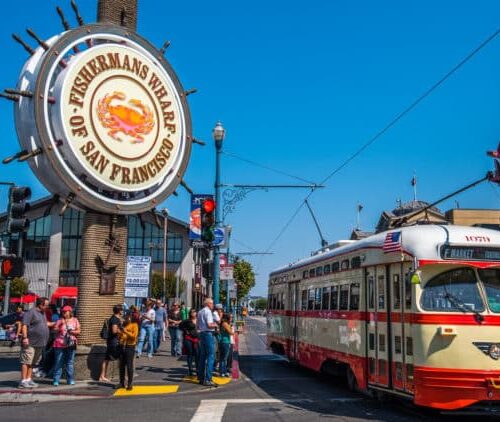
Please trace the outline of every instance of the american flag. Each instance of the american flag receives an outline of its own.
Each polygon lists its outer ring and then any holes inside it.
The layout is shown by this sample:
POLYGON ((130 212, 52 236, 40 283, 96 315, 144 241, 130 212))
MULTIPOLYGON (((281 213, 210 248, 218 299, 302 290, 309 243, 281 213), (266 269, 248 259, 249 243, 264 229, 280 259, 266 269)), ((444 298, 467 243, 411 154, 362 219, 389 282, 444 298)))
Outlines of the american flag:
POLYGON ((401 234, 400 230, 395 232, 387 233, 387 234, 384 241, 383 248, 383 252, 386 253, 400 251, 401 249, 401 234))

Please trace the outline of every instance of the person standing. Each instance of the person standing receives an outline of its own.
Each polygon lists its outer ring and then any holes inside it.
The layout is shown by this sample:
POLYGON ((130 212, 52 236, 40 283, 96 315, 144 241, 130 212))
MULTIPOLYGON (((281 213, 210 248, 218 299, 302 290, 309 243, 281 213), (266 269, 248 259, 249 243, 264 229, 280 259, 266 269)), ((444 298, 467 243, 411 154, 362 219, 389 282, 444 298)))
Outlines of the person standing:
POLYGON ((194 374, 193 367, 193 362, 195 370, 198 365, 198 349, 199 338, 198 333, 196 328, 197 318, 197 314, 196 310, 192 309, 189 313, 189 318, 182 321, 179 327, 183 334, 183 345, 187 355, 188 371, 188 375, 191 376, 194 374))
POLYGON ((140 334, 138 343, 137 348, 137 357, 141 357, 146 337, 148 341, 148 358, 152 358, 154 349, 154 334, 155 312, 153 308, 153 301, 149 300, 146 303, 146 307, 145 311, 141 315, 141 323, 140 334))
POLYGON ((132 390, 133 377, 134 371, 134 360, 135 350, 139 333, 139 312, 128 312, 124 322, 123 330, 120 335, 120 341, 122 348, 122 353, 120 357, 120 364, 119 368, 120 376, 120 381, 119 388, 125 388, 125 369, 127 369, 127 385, 126 389, 129 391, 132 390))
POLYGON ((213 364, 214 366, 215 350, 214 331, 217 326, 213 319, 213 299, 207 298, 204 302, 204 308, 198 313, 197 320, 197 328, 200 333, 199 335, 200 341, 199 345, 200 349, 199 354, 198 371, 197 375, 200 383, 206 386, 217 387, 217 384, 213 383, 212 378, 213 364))
POLYGON ((77 339, 76 336, 80 334, 80 323, 73 315, 71 306, 66 305, 62 309, 62 317, 57 320, 54 328, 57 334, 53 344, 55 356, 55 364, 53 380, 53 385, 58 387, 61 378, 63 366, 66 368, 67 380, 68 385, 74 385, 74 361, 76 350, 77 339))
POLYGON ((48 298, 40 297, 36 299, 34 308, 24 314, 23 317, 21 333, 22 343, 20 358, 21 368, 21 380, 18 386, 20 388, 34 388, 39 386, 32 380, 33 366, 37 364, 41 357, 44 349, 49 339, 49 328, 53 327, 54 323, 46 321, 46 312, 49 302, 48 298))
POLYGON ((123 305, 115 305, 113 308, 113 316, 108 321, 108 329, 106 341, 107 345, 105 357, 101 369, 101 373, 99 379, 100 382, 110 382, 106 375, 107 375, 107 369, 110 361, 118 360, 121 354, 121 349, 119 341, 119 335, 122 330, 122 320, 121 318, 123 310, 123 305))
POLYGON ((159 349, 164 332, 165 323, 167 319, 167 313, 165 309, 162 305, 161 299, 157 299, 155 309, 154 307, 155 312, 154 333, 154 346, 153 353, 156 353, 159 349))
POLYGON ((228 366, 228 360, 230 352, 231 346, 231 337, 234 333, 231 327, 231 320, 232 314, 227 314, 229 315, 224 315, 221 321, 219 335, 219 370, 220 376, 225 377, 229 377, 229 374, 227 370, 228 366))
POLYGON ((189 310, 186 306, 184 302, 181 302, 180 313, 181 313, 181 317, 182 321, 187 320, 189 317, 189 310))
POLYGON ((179 326, 182 321, 181 314, 178 303, 174 303, 172 308, 168 315, 168 319, 169 331, 171 339, 171 355, 177 357, 181 356, 182 352, 182 332, 179 327, 179 326))

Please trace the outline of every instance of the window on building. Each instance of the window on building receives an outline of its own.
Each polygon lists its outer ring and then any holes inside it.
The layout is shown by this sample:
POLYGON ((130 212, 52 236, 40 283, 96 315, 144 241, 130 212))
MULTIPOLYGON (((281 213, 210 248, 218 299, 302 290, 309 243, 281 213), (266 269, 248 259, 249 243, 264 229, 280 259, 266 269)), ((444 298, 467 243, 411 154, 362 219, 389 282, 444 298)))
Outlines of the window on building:
POLYGON ((62 230, 61 253, 60 274, 60 278, 59 282, 61 286, 76 286, 79 278, 82 235, 83 225, 84 213, 70 208, 66 210, 62 218, 62 230))
POLYGON ((39 218, 31 221, 30 226, 26 234, 24 245, 24 256, 27 261, 48 261, 51 227, 51 215, 39 218))

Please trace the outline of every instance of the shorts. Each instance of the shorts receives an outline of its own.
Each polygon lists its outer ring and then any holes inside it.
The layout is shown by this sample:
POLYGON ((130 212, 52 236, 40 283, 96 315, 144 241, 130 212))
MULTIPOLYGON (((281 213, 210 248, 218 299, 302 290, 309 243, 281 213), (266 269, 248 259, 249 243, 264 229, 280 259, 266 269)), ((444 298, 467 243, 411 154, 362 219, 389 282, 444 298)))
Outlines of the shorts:
POLYGON ((20 363, 26 365, 35 366, 40 361, 44 348, 45 347, 37 347, 30 346, 26 347, 21 347, 20 358, 20 363))
POLYGON ((122 348, 120 344, 118 343, 111 343, 113 344, 108 344, 106 349, 105 360, 110 361, 114 361, 119 359, 122 353, 122 348))

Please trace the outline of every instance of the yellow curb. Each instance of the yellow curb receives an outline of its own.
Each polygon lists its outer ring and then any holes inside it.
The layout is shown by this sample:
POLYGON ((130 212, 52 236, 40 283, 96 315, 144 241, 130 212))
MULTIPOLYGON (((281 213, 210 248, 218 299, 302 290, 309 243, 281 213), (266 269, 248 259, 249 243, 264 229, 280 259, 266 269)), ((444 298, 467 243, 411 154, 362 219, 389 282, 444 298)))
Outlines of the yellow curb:
MULTIPOLYGON (((218 385, 225 385, 231 382, 232 380, 231 378, 212 376, 212 381, 218 385)), ((196 376, 185 376, 183 379, 184 382, 190 383, 199 384, 198 380, 196 376)))
POLYGON ((122 396, 145 395, 155 395, 176 393, 180 387, 177 385, 144 386, 133 386, 133 388, 130 392, 125 389, 121 388, 117 390, 114 394, 114 396, 122 396))

